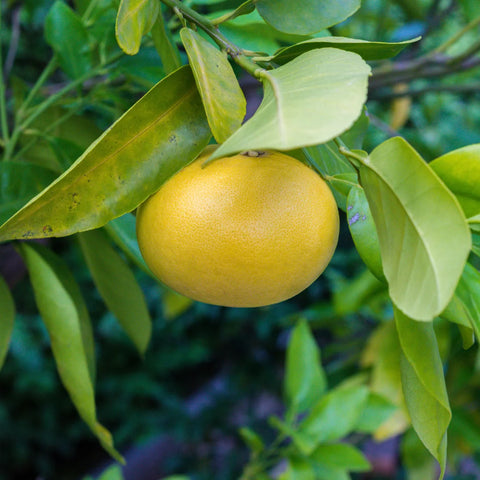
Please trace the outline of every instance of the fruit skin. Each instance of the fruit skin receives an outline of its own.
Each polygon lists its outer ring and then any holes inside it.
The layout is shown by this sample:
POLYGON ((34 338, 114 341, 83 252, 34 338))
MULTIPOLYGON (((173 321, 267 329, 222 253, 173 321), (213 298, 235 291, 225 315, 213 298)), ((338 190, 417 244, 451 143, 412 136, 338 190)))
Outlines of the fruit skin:
POLYGON ((297 294, 310 285, 324 270, 332 257, 338 240, 339 226, 338 210, 334 198, 327 185, 313 170, 294 158, 277 152, 262 152, 256 157, 254 151, 216 160, 202 167, 203 162, 210 155, 211 149, 173 176, 137 210, 137 237, 142 255, 154 274, 164 283, 181 294, 206 303, 234 307, 256 307, 280 302, 297 294))

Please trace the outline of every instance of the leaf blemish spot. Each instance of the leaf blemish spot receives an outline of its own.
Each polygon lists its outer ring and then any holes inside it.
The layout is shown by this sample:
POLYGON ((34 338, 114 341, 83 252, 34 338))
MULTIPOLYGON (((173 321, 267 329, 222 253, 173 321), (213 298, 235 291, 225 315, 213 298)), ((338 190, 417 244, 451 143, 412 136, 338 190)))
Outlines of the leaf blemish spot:
POLYGON ((42 230, 44 234, 47 234, 52 233, 53 230, 51 226, 49 225, 45 225, 42 230))
POLYGON ((347 208, 348 212, 349 211, 353 208, 353 205, 348 205, 347 208))
POLYGON ((168 140, 170 144, 171 143, 175 143, 176 141, 176 135, 171 135, 168 140))
POLYGON ((352 218, 349 220, 349 224, 350 226, 357 222, 360 218, 360 214, 359 213, 355 213, 357 214, 354 214, 352 218))

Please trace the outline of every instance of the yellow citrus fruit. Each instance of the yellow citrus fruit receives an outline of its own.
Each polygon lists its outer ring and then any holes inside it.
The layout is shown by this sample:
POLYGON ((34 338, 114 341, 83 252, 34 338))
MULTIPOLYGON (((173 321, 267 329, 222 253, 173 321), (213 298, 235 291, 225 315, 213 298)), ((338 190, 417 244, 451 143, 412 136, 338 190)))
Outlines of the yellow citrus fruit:
POLYGON ((339 224, 338 210, 333 196, 325 182, 310 168, 295 158, 276 152, 250 152, 220 159, 201 166, 211 152, 204 154, 173 176, 138 209, 137 216, 137 236, 142 255, 154 274, 164 283, 181 294, 206 303, 235 307, 252 307, 268 305, 285 300, 299 293, 313 282, 324 270, 332 257, 338 240, 339 224))

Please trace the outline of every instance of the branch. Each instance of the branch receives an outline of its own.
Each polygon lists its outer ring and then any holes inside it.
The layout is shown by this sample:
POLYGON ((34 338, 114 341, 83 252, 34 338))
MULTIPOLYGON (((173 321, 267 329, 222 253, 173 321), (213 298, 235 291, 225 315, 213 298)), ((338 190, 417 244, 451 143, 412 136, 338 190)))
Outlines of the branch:
POLYGON ((432 92, 448 92, 456 94, 480 94, 480 82, 461 85, 432 85, 427 87, 414 89, 409 89, 402 92, 389 91, 387 92, 373 92, 369 98, 373 100, 378 100, 391 99, 403 97, 414 97, 423 95, 432 92))
POLYGON ((8 78, 12 69, 14 62, 18 49, 20 34, 20 20, 21 6, 19 5, 12 11, 12 21, 10 42, 9 47, 3 68, 4 77, 8 78))

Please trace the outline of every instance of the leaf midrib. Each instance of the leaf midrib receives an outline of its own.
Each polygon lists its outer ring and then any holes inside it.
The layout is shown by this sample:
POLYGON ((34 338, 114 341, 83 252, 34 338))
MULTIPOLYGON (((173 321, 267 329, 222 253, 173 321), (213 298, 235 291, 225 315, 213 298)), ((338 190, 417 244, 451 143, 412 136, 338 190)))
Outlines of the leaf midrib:
MULTIPOLYGON (((363 166, 373 171, 382 181, 397 200, 410 222, 413 226, 421 242, 424 247, 431 264, 433 270, 435 274, 435 284, 437 288, 437 292, 440 293, 440 287, 438 281, 438 271, 435 264, 432 260, 431 254, 427 246, 421 233, 416 224, 410 216, 404 206, 399 196, 395 190, 387 181, 378 171, 369 160, 368 163, 364 163, 363 166)), ((437 305, 439 305, 439 296, 437 293, 437 305)))
MULTIPOLYGON (((92 172, 99 168, 109 161, 113 157, 129 146, 133 142, 142 136, 160 122, 165 116, 178 108, 181 103, 195 93, 196 89, 191 87, 189 91, 184 94, 155 120, 119 148, 115 150, 104 158, 103 161, 97 163, 84 173, 78 176, 70 183, 60 188, 58 192, 59 194, 75 185, 85 176, 90 176, 92 172)), ((46 192, 45 191, 41 192, 37 195, 26 205, 18 212, 19 214, 26 208, 37 199, 41 195, 45 194, 64 178, 73 170, 68 170, 61 176, 53 182, 46 192)), ((51 203, 56 198, 51 196, 45 203, 41 203, 35 208, 29 209, 29 214, 27 217, 32 215, 40 209, 51 203)), ((88 154, 94 150, 87 152, 84 158, 87 158, 88 154)), ((20 214, 19 218, 23 218, 20 214)), ((11 217, 12 221, 15 217, 11 217)), ((108 130, 104 133, 107 134, 108 130)), ((72 169, 76 168, 72 166, 72 169)))

